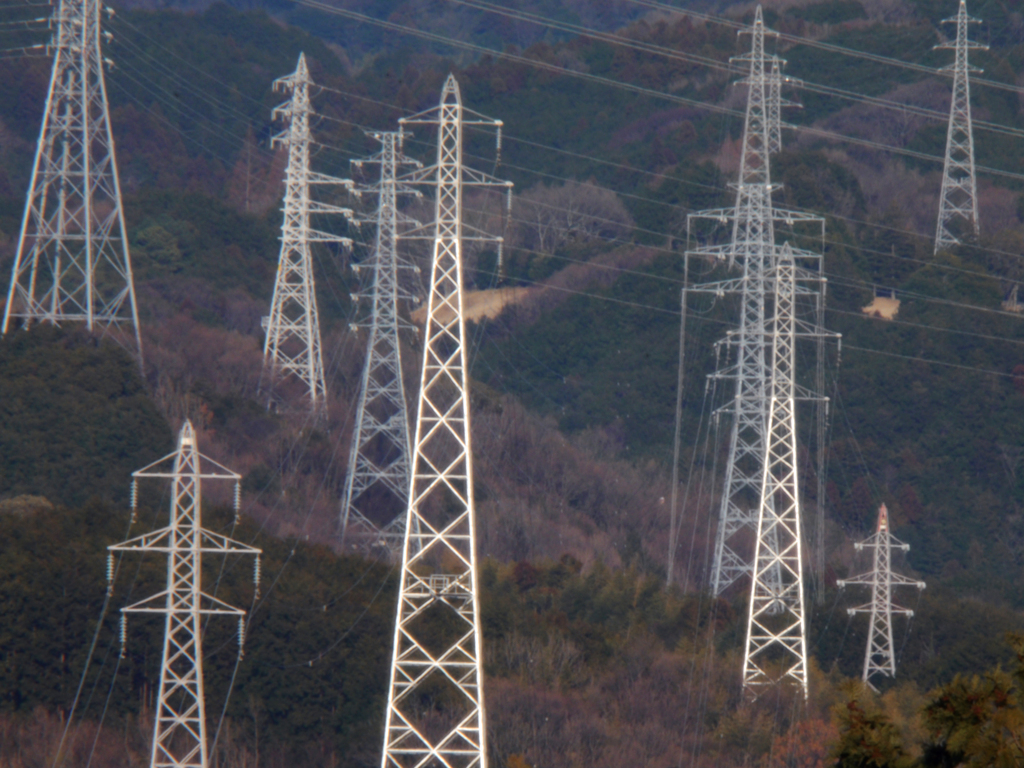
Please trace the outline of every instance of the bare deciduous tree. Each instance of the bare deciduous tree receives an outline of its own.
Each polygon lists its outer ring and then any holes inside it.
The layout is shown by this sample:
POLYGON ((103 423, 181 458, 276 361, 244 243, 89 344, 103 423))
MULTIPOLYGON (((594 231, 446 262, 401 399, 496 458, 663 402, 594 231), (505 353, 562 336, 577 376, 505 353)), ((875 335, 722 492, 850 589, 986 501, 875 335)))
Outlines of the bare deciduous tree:
POLYGON ((527 191, 517 198, 513 210, 513 217, 516 227, 516 244, 524 248, 549 255, 565 245, 602 238, 608 239, 621 238, 633 228, 633 222, 627 210, 613 191, 589 182, 570 181, 561 186, 539 185, 527 191))

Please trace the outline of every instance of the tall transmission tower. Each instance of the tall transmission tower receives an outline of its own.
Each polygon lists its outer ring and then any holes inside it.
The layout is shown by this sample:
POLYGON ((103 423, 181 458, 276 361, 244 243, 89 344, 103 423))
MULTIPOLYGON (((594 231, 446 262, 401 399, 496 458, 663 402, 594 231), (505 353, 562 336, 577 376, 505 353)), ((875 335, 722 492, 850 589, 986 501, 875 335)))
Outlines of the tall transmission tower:
POLYGON ((736 59, 749 64, 749 74, 743 81, 749 88, 735 208, 706 211, 693 215, 694 219, 704 218, 732 223, 731 241, 724 245, 703 246, 687 254, 725 262, 731 267, 738 263, 742 270, 741 278, 694 286, 690 292, 739 293, 741 305, 738 330, 720 343, 735 351, 735 364, 715 373, 714 378, 735 378, 735 397, 723 408, 732 417, 729 450, 711 578, 713 594, 717 595, 750 569, 750 563, 735 551, 732 540, 755 521, 750 508, 759 492, 764 451, 767 366, 765 356, 765 271, 771 266, 774 247, 774 230, 769 159, 769 108, 770 86, 764 50, 765 29, 761 9, 758 5, 753 26, 751 53, 736 59))
POLYGON ((272 145, 287 145, 289 154, 285 177, 284 216, 281 235, 281 250, 269 316, 264 318, 265 338, 264 359, 276 372, 293 375, 303 382, 312 411, 320 410, 326 402, 326 389, 312 259, 311 243, 339 243, 350 248, 352 240, 311 228, 310 215, 337 214, 352 222, 354 215, 351 210, 311 199, 310 188, 314 185, 333 185, 353 189, 353 182, 310 171, 310 145, 313 139, 309 124, 313 112, 308 90, 312 84, 304 54, 300 54, 295 72, 274 82, 274 87, 291 91, 291 98, 272 112, 274 117, 288 120, 288 127, 272 139, 272 145))
POLYGON ((141 337, 103 69, 110 62, 102 55, 101 4, 98 0, 60 0, 55 16, 54 61, 4 313, 2 332, 6 334, 19 319, 26 328, 33 322, 84 322, 89 330, 111 334, 141 357, 141 337))
POLYGON ((122 609, 121 626, 122 655, 126 636, 126 618, 129 613, 163 615, 165 619, 163 652, 150 764, 150 768, 209 768, 203 673, 202 618, 210 616, 233 616, 238 618, 239 655, 244 643, 245 611, 234 607, 202 591, 202 555, 207 554, 256 555, 255 578, 258 591, 260 549, 248 546, 202 527, 201 511, 201 480, 230 480, 235 482, 236 515, 240 476, 199 453, 194 429, 187 419, 180 431, 177 451, 133 473, 132 502, 134 515, 137 478, 167 478, 172 482, 170 524, 166 527, 108 547, 108 578, 112 585, 114 552, 166 553, 168 560, 166 590, 122 609))
POLYGON ((875 534, 863 541, 855 544, 856 551, 873 550, 873 567, 871 572, 836 582, 841 589, 850 584, 868 586, 871 590, 871 603, 847 610, 850 616, 860 613, 870 613, 869 626, 862 675, 862 681, 874 688, 869 679, 876 674, 895 678, 896 668, 892 627, 892 615, 913 616, 913 611, 894 604, 892 600, 892 587, 903 585, 915 586, 919 591, 925 588, 925 582, 912 579, 893 572, 891 568, 891 553, 893 549, 908 551, 910 547, 897 539, 890 533, 887 508, 883 503, 879 510, 878 520, 875 534))
MULTIPOLYGON (((729 445, 710 580, 713 593, 719 595, 752 569, 752 554, 745 554, 746 541, 756 527, 764 464, 768 411, 770 332, 766 323, 766 309, 772 298, 772 282, 766 277, 774 265, 776 226, 811 225, 824 231, 824 217, 774 207, 771 193, 779 187, 771 182, 770 161, 773 133, 777 148, 781 148, 781 107, 800 106, 781 99, 782 84, 799 84, 781 75, 782 60, 765 54, 765 36, 776 34, 765 28, 759 6, 752 28, 744 31, 752 35, 751 53, 736 59, 749 64, 748 76, 741 81, 749 88, 739 177, 734 208, 704 210, 687 216, 688 241, 702 220, 712 226, 731 225, 730 239, 724 244, 702 245, 686 252, 681 349, 685 346, 686 294, 739 294, 740 310, 738 328, 717 343, 718 350, 728 353, 727 362, 711 375, 712 381, 734 381, 734 395, 715 415, 729 417, 729 445), (740 267, 742 276, 689 286, 689 258, 740 267)), ((797 265, 797 295, 814 302, 816 311, 815 323, 798 322, 798 337, 819 340, 818 360, 824 360, 823 340, 833 336, 824 330, 822 322, 825 292, 820 255, 793 248, 794 258, 811 267, 797 265)), ((822 409, 817 422, 823 430, 825 399, 821 395, 824 385, 816 379, 814 391, 799 390, 800 399, 818 400, 822 409)), ((818 467, 823 465, 824 443, 820 439, 818 467)))
POLYGON ((775 301, 774 317, 771 330, 772 353, 767 441, 757 522, 757 535, 749 602, 743 677, 744 689, 756 696, 761 688, 786 679, 797 682, 807 697, 807 656, 803 577, 801 520, 796 427, 796 393, 795 382, 796 338, 795 302, 796 296, 796 268, 791 247, 786 243, 782 248, 772 272, 775 301))
POLYGON ((410 446, 408 410, 404 386, 400 339, 399 301, 416 298, 402 284, 399 273, 420 270, 398 252, 400 225, 410 226, 416 223, 400 214, 397 207, 399 194, 421 194, 399 181, 402 166, 419 164, 401 155, 401 134, 395 131, 370 134, 381 144, 381 150, 369 159, 356 161, 357 165, 380 165, 380 180, 375 184, 360 191, 377 195, 376 237, 370 262, 353 267, 358 271, 368 266, 372 277, 368 298, 370 303, 366 352, 341 513, 341 537, 344 542, 350 529, 357 530, 373 546, 385 546, 394 557, 399 555, 404 541, 404 527, 410 483, 410 446))
POLYGON ((953 86, 940 200, 934 249, 935 253, 959 244, 958 231, 962 235, 963 226, 968 226, 975 237, 980 235, 972 123, 971 117, 969 73, 982 71, 968 63, 969 49, 988 50, 987 46, 968 40, 968 24, 981 22, 968 16, 965 0, 960 0, 958 15, 941 22, 957 24, 956 43, 943 43, 935 48, 955 50, 954 65, 943 67, 940 71, 953 73, 953 86))
POLYGON ((449 74, 438 107, 399 121, 400 125, 429 124, 438 126, 437 164, 408 174, 406 181, 432 184, 436 190, 433 254, 424 337, 424 354, 415 431, 411 486, 406 523, 381 768, 486 768, 487 756, 479 600, 476 561, 476 534, 467 360, 464 338, 462 255, 464 232, 462 195, 466 186, 511 187, 506 183, 463 165, 462 135, 465 125, 501 127, 502 123, 463 108, 457 81, 449 74), (421 696, 433 698, 433 706, 424 706, 421 696))

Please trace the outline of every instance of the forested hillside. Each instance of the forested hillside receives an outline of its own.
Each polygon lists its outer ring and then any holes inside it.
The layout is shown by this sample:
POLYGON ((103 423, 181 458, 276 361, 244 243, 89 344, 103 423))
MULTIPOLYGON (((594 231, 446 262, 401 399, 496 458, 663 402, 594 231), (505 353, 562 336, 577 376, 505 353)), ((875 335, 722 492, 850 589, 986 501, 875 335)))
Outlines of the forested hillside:
MULTIPOLYGON (((208 524, 264 549, 264 591, 254 596, 248 566, 211 560, 207 582, 252 612, 245 658, 237 667, 232 622, 210 622, 208 681, 218 766, 377 764, 396 586, 394 567, 338 550, 337 525, 365 340, 355 264, 368 257, 367 233, 326 219, 317 224, 356 239, 356 248, 318 247, 315 266, 330 393, 326 418, 310 420, 286 387, 269 409, 260 320, 267 313, 278 253, 284 155, 270 111, 286 97, 271 87, 305 52, 315 83, 316 170, 366 181, 348 161, 376 150, 365 129, 393 129, 396 119, 435 104, 445 75, 456 74, 466 106, 504 121, 501 153, 482 132, 468 132, 470 163, 516 184, 511 212, 499 196, 473 193, 466 202, 470 223, 505 236, 505 248, 467 247, 466 288, 492 291, 505 308, 470 325, 473 417, 492 759, 500 768, 593 764, 818 766, 834 746, 852 766, 864 750, 894 764, 955 765, 993 749, 1015 760, 994 722, 1020 732, 1021 681, 1007 633, 1024 631, 1024 317, 1005 301, 1024 275, 1023 17, 1010 0, 975 1, 978 81, 973 89, 982 237, 950 252, 932 253, 950 81, 930 71, 951 61, 938 24, 957 10, 952 0, 843 0, 767 3, 765 22, 783 35, 771 43, 795 80, 781 152, 771 158, 776 203, 825 217, 824 249, 829 328, 843 336, 828 356, 829 435, 823 499, 817 499, 812 434, 800 411, 807 515, 824 505, 826 578, 809 593, 812 696, 806 704, 786 689, 746 705, 738 684, 747 595, 736 587, 715 601, 705 592, 717 499, 693 490, 724 461, 722 440, 705 449, 716 342, 735 321, 733 305, 707 297, 690 304, 681 452, 682 534, 672 589, 665 589, 683 262, 689 212, 732 203, 746 96, 727 62, 747 49, 751 6, 701 3, 711 21, 638 2, 520 3, 501 14, 484 2, 340 4, 393 26, 389 28, 293 4, 122 3, 108 20, 109 92, 143 332, 143 369, 116 345, 73 328, 36 327, 0 341, 0 765, 52 765, 68 711, 78 698, 66 766, 145 764, 159 649, 157 622, 132 619, 125 658, 118 659, 117 608, 159 584, 161 563, 120 560, 113 595, 105 602, 105 546, 164 522, 166 490, 145 487, 139 523, 129 529, 129 473, 168 452, 183 417, 193 419, 203 451, 243 475, 243 522, 232 529, 228 491, 208 493, 208 524), (882 501, 910 551, 897 567, 929 585, 897 596, 916 616, 897 620, 900 676, 877 697, 858 688, 866 619, 845 614, 868 597, 835 581, 868 567, 852 546, 871 532, 882 501), (877 293, 900 298, 891 321, 862 312, 877 293), (970 732, 952 715, 964 701, 983 702, 970 732), (901 112, 862 96, 908 105, 901 112)), ((49 74, 47 58, 0 59, 0 276, 10 271, 49 74)), ((403 338, 408 392, 416 392, 421 339, 412 331, 403 338)), ((417 128, 404 151, 429 163, 435 137, 417 128)), ((330 201, 367 210, 372 203, 338 193, 330 201)), ((429 203, 413 203, 409 215, 430 217, 429 203)))

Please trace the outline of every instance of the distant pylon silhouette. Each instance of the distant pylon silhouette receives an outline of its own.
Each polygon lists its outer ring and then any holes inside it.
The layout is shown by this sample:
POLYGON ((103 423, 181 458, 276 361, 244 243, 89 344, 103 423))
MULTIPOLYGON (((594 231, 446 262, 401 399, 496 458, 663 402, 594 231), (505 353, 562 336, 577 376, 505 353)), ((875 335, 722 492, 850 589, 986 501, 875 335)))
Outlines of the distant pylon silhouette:
POLYGON ((236 504, 239 494, 240 476, 199 453, 194 428, 187 420, 179 433, 178 447, 175 452, 133 473, 132 502, 134 512, 136 478, 166 478, 172 481, 169 526, 108 547, 108 578, 113 579, 113 552, 162 553, 168 557, 166 590, 122 609, 121 628, 122 655, 124 651, 127 613, 163 615, 165 620, 162 662, 156 706, 150 768, 209 768, 203 672, 203 618, 216 615, 238 617, 239 655, 244 644, 245 610, 233 607, 202 590, 202 555, 207 554, 229 554, 252 555, 256 556, 255 579, 258 590, 260 550, 211 531, 202 526, 201 480, 234 480, 236 504))
POLYGON ((955 23, 957 28, 956 43, 942 43, 935 48, 956 50, 954 63, 939 70, 953 73, 952 94, 942 183, 934 249, 935 253, 959 244, 960 240, 952 228, 957 220, 968 226, 976 238, 980 233, 970 99, 969 73, 983 71, 970 65, 968 59, 970 49, 988 50, 987 46, 968 40, 968 24, 981 22, 968 16, 965 0, 961 0, 957 16, 946 19, 941 23, 955 23))
POLYGON ((487 748, 477 558, 469 388, 463 307, 462 249, 464 236, 462 197, 465 186, 510 186, 463 165, 462 132, 465 124, 500 127, 501 123, 463 108, 457 81, 450 74, 444 85, 439 107, 399 121, 401 125, 430 123, 438 127, 437 164, 408 174, 406 181, 431 184, 436 191, 432 265, 423 340, 424 352, 413 449, 412 479, 406 520, 381 768, 487 768, 487 748))
POLYGON ((105 84, 101 46, 101 3, 97 0, 60 0, 55 16, 54 61, 4 314, 2 331, 5 335, 19 319, 27 327, 33 322, 84 322, 89 330, 109 332, 141 356, 141 342, 135 294, 105 84))
POLYGON ((403 541, 410 482, 410 444, 408 410, 405 392, 399 332, 403 324, 399 316, 399 301, 416 299, 400 278, 401 272, 419 272, 410 261, 400 256, 398 246, 400 225, 410 226, 416 223, 398 213, 398 194, 421 194, 399 182, 400 167, 419 164, 401 155, 401 135, 395 131, 370 134, 381 143, 381 150, 369 159, 356 161, 356 165, 375 164, 380 166, 380 180, 376 183, 359 191, 377 195, 376 236, 373 251, 368 263, 354 265, 356 272, 368 268, 372 275, 369 293, 358 297, 370 299, 369 318, 362 326, 369 329, 364 367, 357 408, 341 514, 341 535, 343 542, 356 533, 368 547, 386 547, 394 557, 399 555, 403 541))
POLYGON ((873 550, 873 567, 871 572, 836 582, 841 589, 850 584, 869 586, 871 590, 871 602, 862 606, 848 609, 848 614, 866 613, 870 614, 868 634, 863 667, 862 680, 870 686, 870 677, 877 674, 894 678, 896 674, 896 662, 892 626, 892 615, 913 616, 913 611, 894 604, 892 600, 892 590, 894 586, 909 585, 921 590, 925 589, 925 582, 912 579, 893 572, 891 568, 891 553, 893 549, 908 551, 909 545, 899 541, 890 532, 887 508, 883 503, 879 509, 876 533, 864 541, 855 544, 856 551, 861 551, 866 548, 873 550))
POLYGON ((351 210, 313 200, 309 192, 312 185, 339 185, 352 190, 353 182, 310 171, 310 145, 313 140, 309 125, 312 110, 308 88, 312 84, 304 54, 300 54, 295 72, 274 82, 274 88, 291 90, 292 97, 274 110, 274 117, 284 117, 289 123, 288 128, 273 138, 272 143, 287 145, 289 154, 285 177, 284 216, 281 233, 281 249, 269 316, 264 318, 265 337, 264 360, 278 372, 294 375, 304 383, 311 409, 316 411, 325 405, 326 389, 311 247, 313 242, 331 242, 351 246, 351 240, 314 229, 310 224, 311 214, 338 214, 351 221, 354 217, 351 210))

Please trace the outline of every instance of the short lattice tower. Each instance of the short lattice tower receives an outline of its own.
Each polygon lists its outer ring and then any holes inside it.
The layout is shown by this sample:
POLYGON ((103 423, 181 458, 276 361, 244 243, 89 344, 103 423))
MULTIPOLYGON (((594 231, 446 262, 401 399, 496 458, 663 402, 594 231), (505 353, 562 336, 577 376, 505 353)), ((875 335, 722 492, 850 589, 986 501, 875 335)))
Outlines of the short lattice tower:
POLYGON ((162 553, 167 555, 167 585, 164 591, 122 609, 121 626, 122 655, 126 636, 126 618, 128 614, 163 615, 165 624, 161 670, 156 706, 150 768, 208 768, 209 764, 203 671, 202 622, 205 616, 230 616, 238 618, 239 655, 244 643, 245 611, 231 606, 202 590, 202 558, 204 554, 255 555, 255 578, 258 590, 260 550, 202 527, 201 484, 203 480, 229 480, 235 483, 236 515, 240 476, 198 452, 195 431, 187 420, 180 431, 177 451, 133 473, 132 499, 133 509, 137 495, 135 482, 139 478, 158 478, 171 480, 170 525, 109 547, 108 574, 113 590, 114 552, 162 553))
POLYGON ((871 601, 867 604, 847 610, 851 616, 861 613, 869 613, 869 627, 862 674, 862 680, 873 688, 871 681, 872 676, 879 675, 892 678, 896 677, 896 660, 892 624, 894 615, 913 616, 913 611, 896 605, 892 598, 892 589, 897 586, 913 586, 920 590, 925 589, 925 582, 912 579, 893 572, 891 566, 891 554, 894 549, 906 552, 910 546, 892 536, 889 526, 887 507, 883 503, 879 510, 878 520, 875 534, 863 541, 855 544, 856 551, 873 550, 873 566, 871 572, 836 582, 841 589, 850 584, 868 586, 871 591, 871 601))
POLYGON ((62 323, 83 322, 89 330, 109 334, 141 357, 141 342, 135 293, 104 76, 104 65, 110 63, 102 55, 101 3, 97 0, 60 0, 54 18, 54 61, 4 313, 2 331, 4 335, 19 323, 26 328, 35 322, 62 323))

